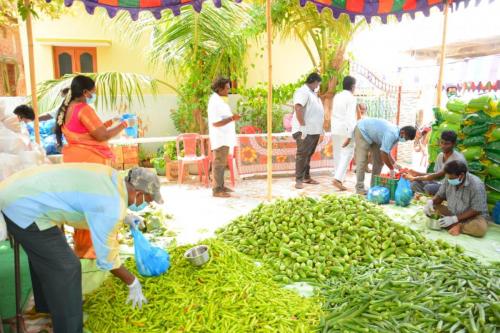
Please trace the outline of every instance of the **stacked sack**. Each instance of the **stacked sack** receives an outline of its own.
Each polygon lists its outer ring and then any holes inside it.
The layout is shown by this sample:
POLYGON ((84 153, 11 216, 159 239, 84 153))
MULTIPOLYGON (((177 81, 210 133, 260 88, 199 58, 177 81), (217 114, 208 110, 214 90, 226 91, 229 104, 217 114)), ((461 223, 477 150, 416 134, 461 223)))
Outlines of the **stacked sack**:
POLYGON ((11 129, 17 129, 12 127, 12 119, 17 119, 17 117, 13 117, 5 112, 5 105, 0 101, 0 182, 16 172, 29 167, 45 163, 48 163, 44 149, 35 143, 30 142, 29 136, 21 131, 17 132, 11 129))
MULTIPOLYGON (((51 155, 60 154, 60 152, 57 143, 56 136, 54 132, 55 124, 55 119, 51 119, 39 122, 39 131, 41 144, 45 151, 47 155, 51 155)), ((29 133, 31 141, 35 143, 35 134, 34 125, 32 122, 27 124, 27 129, 29 133)), ((63 143, 65 142, 63 139, 63 143)))
POLYGON ((428 151, 429 163, 428 172, 432 172, 437 155, 441 152, 439 144, 442 131, 450 130, 459 133, 463 119, 465 115, 467 104, 457 98, 455 98, 448 101, 446 109, 438 108, 433 109, 435 118, 435 122, 433 123, 428 146, 428 151))
POLYGON ((465 111, 461 130, 459 134, 459 147, 467 160, 469 169, 473 173, 482 179, 486 185, 489 210, 493 217, 496 223, 500 223, 500 130, 498 125, 500 125, 500 104, 490 96, 485 95, 470 100, 465 111))

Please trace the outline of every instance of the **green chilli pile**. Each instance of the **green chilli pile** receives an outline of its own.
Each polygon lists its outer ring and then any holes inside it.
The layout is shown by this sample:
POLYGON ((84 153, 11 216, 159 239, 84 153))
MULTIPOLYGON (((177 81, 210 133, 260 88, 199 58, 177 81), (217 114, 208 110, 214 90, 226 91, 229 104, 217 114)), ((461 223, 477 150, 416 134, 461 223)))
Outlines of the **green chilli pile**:
POLYGON ((478 263, 465 261, 461 258, 452 258, 435 261, 419 258, 406 257, 385 266, 356 267, 342 275, 330 280, 322 288, 326 299, 325 311, 329 312, 321 321, 322 332, 399 332, 403 333, 434 332, 460 332, 481 333, 496 332, 500 327, 500 266, 483 266, 478 263))
POLYGON ((316 297, 304 299, 292 291, 285 290, 273 281, 271 273, 263 266, 257 266, 254 261, 223 242, 215 240, 207 240, 203 243, 210 247, 210 261, 200 268, 196 268, 183 258, 183 254, 190 246, 178 247, 171 251, 171 268, 165 275, 152 278, 141 278, 136 274, 134 260, 127 261, 126 266, 140 278, 144 294, 148 301, 141 310, 132 310, 130 305, 125 304, 129 290, 118 278, 110 278, 97 291, 86 298, 83 311, 89 316, 84 328, 93 333, 176 332, 311 332, 317 330, 322 313, 320 300, 316 297))
POLYGON ((403 256, 432 257, 448 257, 462 252, 461 248, 448 246, 445 242, 435 242, 427 240, 417 232, 407 227, 396 224, 378 207, 368 202, 359 196, 345 196, 327 195, 318 200, 308 197, 302 197, 285 200, 279 200, 272 204, 266 205, 261 204, 247 215, 239 217, 224 229, 218 231, 219 237, 238 248, 242 252, 270 264, 275 273, 275 280, 284 283, 313 280, 324 281, 333 274, 339 274, 358 264, 384 261, 389 262, 403 256))

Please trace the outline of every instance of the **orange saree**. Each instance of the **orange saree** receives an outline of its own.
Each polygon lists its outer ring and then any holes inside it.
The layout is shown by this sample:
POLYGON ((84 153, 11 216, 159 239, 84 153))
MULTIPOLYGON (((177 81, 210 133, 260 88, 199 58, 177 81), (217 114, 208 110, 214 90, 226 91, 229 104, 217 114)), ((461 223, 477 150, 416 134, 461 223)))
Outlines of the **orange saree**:
MULTIPOLYGON (((107 165, 111 165, 113 154, 107 142, 100 142, 94 139, 90 133, 98 128, 102 126, 108 127, 112 125, 112 121, 103 123, 99 118, 94 110, 87 103, 78 103, 70 106, 67 111, 69 117, 61 128, 67 143, 62 149, 63 159, 65 163, 79 162, 94 163, 107 165)), ((74 252, 80 258, 95 259, 96 255, 93 246, 89 230, 81 229, 75 229, 74 236, 74 252)))

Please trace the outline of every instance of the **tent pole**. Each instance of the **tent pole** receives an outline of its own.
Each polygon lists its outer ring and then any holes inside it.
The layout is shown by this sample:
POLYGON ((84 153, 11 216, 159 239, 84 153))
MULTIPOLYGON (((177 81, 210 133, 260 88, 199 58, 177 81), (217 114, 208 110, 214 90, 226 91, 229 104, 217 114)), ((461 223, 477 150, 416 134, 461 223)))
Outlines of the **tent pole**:
POLYGON ((30 8, 31 8, 31 0, 24 0, 24 4, 27 9, 26 26, 28 45, 29 68, 30 78, 30 84, 32 100, 32 104, 35 116, 34 123, 35 138, 37 143, 40 144, 39 118, 38 111, 38 104, 36 90, 35 68, 34 64, 33 41, 32 24, 32 20, 30 8))
POLYGON ((439 107, 441 106, 442 87, 443 83, 444 66, 444 62, 446 55, 445 56, 446 48, 446 41, 448 21, 449 0, 445 0, 444 15, 442 38, 439 68, 439 76, 437 88, 437 95, 436 106, 439 107))
POLYGON ((272 86, 273 88, 272 79, 272 28, 271 5, 272 0, 266 0, 266 19, 267 41, 267 45, 268 53, 267 51, 268 65, 268 86, 267 109, 267 200, 272 200, 272 132, 272 86))

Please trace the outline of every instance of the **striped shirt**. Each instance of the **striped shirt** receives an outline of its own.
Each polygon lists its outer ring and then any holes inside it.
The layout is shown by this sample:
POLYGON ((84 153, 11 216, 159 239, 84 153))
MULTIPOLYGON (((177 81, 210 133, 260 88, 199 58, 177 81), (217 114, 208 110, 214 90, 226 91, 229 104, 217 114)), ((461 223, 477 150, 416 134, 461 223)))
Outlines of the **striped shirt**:
POLYGON ((83 163, 70 163, 55 165, 44 165, 26 169, 13 175, 0 183, 0 210, 21 228, 26 228, 34 222, 41 231, 58 225, 65 224, 81 229, 89 229, 96 254, 98 267, 104 270, 116 269, 121 265, 119 253, 118 233, 127 211, 128 196, 124 179, 124 175, 109 167, 97 164, 83 163))

